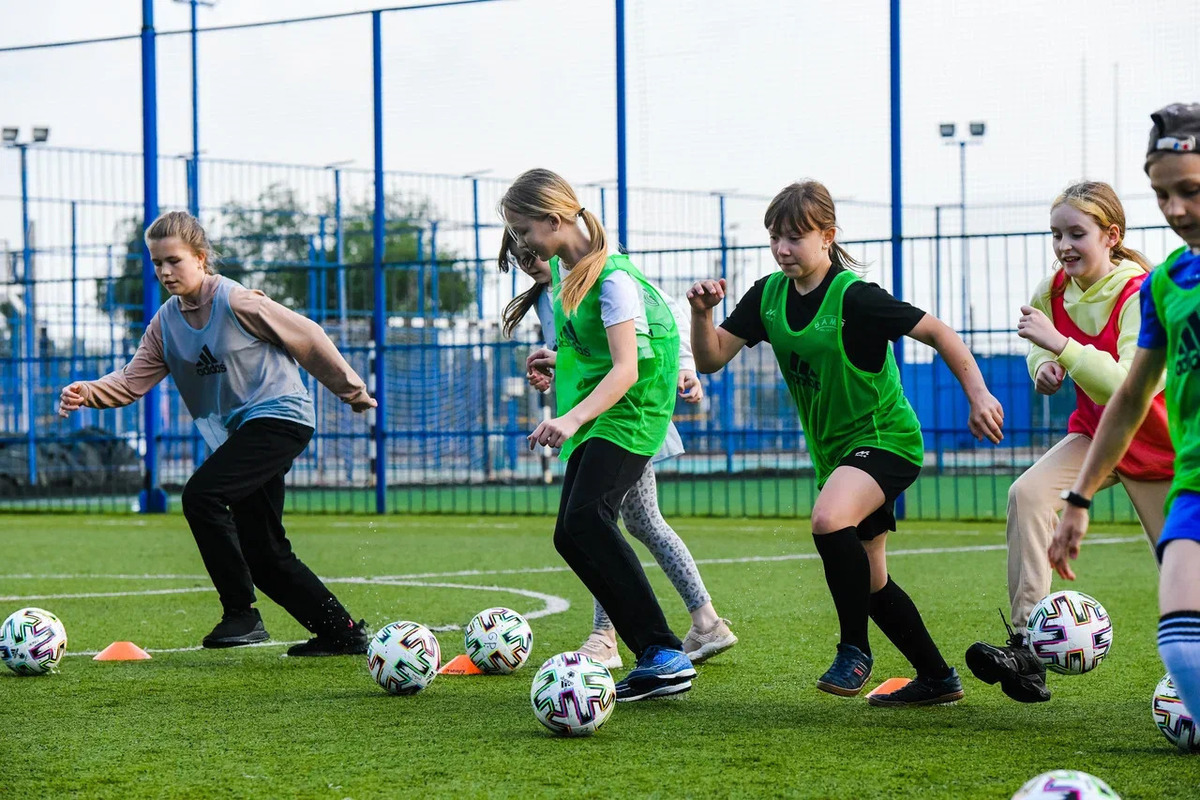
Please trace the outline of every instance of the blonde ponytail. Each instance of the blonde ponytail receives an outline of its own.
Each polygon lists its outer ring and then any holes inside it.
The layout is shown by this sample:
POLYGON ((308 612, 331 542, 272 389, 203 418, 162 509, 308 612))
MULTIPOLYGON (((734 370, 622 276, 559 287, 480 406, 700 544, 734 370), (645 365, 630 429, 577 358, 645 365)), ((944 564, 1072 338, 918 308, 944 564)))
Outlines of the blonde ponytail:
POLYGON ((607 241, 605 231, 594 215, 580 207, 579 214, 587 229, 591 246, 586 255, 569 272, 560 285, 561 301, 564 311, 569 315, 573 314, 589 291, 593 288, 607 261, 607 241))
POLYGON ((499 203, 500 217, 505 218, 506 212, 533 219, 544 219, 555 214, 564 225, 576 225, 581 218, 587 229, 590 245, 588 252, 570 271, 559 286, 562 307, 567 314, 572 314, 595 284, 607 261, 607 240, 605 232, 598 219, 583 208, 570 185, 556 173, 545 169, 532 169, 519 176, 509 188, 499 203))

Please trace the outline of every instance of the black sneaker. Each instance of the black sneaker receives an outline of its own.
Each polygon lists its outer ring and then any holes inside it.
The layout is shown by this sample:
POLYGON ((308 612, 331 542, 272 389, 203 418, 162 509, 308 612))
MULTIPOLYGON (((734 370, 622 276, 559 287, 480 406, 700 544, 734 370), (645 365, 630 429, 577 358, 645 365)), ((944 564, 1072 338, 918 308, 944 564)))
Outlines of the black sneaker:
POLYGON ((305 642, 294 645, 288 649, 287 656, 293 657, 352 655, 365 655, 372 636, 364 619, 344 632, 335 635, 321 634, 305 642))
POLYGON ((1048 701, 1052 696, 1045 683, 1045 666, 1025 644, 1022 636, 1014 631, 1005 619, 1005 625, 1009 633, 1008 646, 996 646, 983 642, 976 642, 966 651, 966 663, 973 674, 980 680, 991 685, 999 682, 1004 693, 1018 702, 1031 703, 1048 701))
POLYGON ((873 658, 852 645, 838 643, 837 654, 832 664, 816 683, 819 690, 840 696, 849 697, 857 695, 864 687, 872 672, 873 658))
POLYGON ((259 611, 252 608, 244 611, 227 611, 223 614, 222 619, 202 641, 202 647, 209 649, 228 648, 248 645, 269 640, 269 635, 264 626, 259 611))
POLYGON ((883 707, 909 707, 951 703, 960 700, 964 695, 961 681, 955 669, 951 668, 949 676, 939 680, 919 677, 894 692, 882 695, 869 695, 867 700, 870 705, 883 707))

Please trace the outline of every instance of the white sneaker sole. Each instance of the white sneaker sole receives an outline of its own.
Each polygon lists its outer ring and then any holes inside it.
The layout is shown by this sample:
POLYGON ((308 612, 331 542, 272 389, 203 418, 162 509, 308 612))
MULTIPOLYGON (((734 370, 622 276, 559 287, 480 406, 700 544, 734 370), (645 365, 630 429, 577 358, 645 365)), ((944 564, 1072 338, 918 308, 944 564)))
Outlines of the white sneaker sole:
POLYGON ((693 664, 698 664, 731 648, 739 641, 736 635, 731 634, 730 636, 714 641, 705 643, 699 648, 693 652, 685 653, 693 664))

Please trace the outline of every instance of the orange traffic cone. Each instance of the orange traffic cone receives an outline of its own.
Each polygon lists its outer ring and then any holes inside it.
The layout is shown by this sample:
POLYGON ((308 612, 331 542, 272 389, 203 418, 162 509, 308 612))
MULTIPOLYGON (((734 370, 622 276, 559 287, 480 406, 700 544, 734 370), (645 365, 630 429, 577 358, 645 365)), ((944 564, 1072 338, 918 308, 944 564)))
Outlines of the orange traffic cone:
POLYGON ((483 674, 483 671, 476 666, 467 655, 462 654, 457 656, 441 667, 438 674, 453 675, 470 675, 483 674))
POLYGON ((868 697, 873 696, 889 694, 902 688, 911 682, 910 678, 897 677, 886 680, 868 694, 868 697))
POLYGON ((152 658, 150 654, 133 643, 126 641, 117 641, 107 647, 92 659, 96 661, 127 661, 148 660, 152 658))

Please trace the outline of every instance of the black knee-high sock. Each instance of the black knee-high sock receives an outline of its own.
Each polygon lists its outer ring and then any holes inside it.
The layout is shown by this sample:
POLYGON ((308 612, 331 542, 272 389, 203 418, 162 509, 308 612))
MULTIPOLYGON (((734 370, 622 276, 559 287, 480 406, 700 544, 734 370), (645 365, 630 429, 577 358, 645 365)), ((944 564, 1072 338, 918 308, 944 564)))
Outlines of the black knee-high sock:
POLYGON ((813 535, 816 548, 822 560, 827 582, 839 618, 841 643, 856 647, 869 656, 868 623, 870 588, 870 569, 868 557, 854 527, 848 527, 831 533, 813 535))
POLYGON ((870 616, 880 629, 916 669, 918 677, 940 680, 949 676, 950 669, 931 637, 913 601, 889 576, 886 585, 877 592, 870 595, 870 616))

